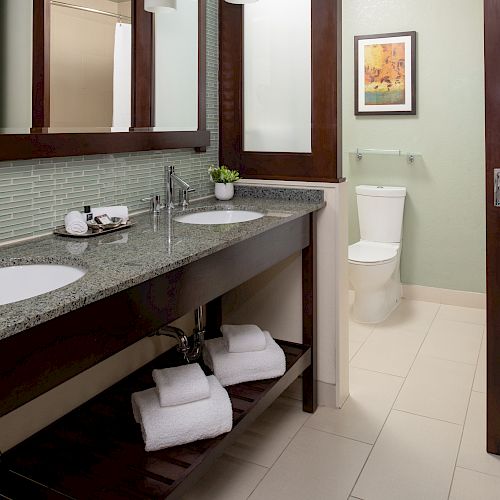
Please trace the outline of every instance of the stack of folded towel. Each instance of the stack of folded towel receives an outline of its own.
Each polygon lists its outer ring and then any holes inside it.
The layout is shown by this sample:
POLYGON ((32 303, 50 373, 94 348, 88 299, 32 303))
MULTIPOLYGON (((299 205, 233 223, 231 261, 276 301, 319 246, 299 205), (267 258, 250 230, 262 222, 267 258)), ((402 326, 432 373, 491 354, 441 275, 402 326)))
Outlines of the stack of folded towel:
POLYGON ((249 381, 263 380, 282 376, 286 370, 285 354, 267 331, 263 331, 255 325, 222 325, 221 330, 223 337, 205 341, 203 355, 204 361, 213 371, 217 378, 223 386, 227 386, 249 381))
POLYGON ((66 230, 69 234, 78 235, 84 234, 88 231, 88 227, 85 218, 83 214, 77 211, 71 211, 65 216, 64 221, 66 230))
POLYGON ((132 398, 132 405, 135 421, 140 423, 146 451, 152 451, 215 437, 230 431, 232 427, 232 406, 227 392, 221 385, 215 376, 206 377, 199 364, 189 365, 152 371, 156 387, 141 392, 133 393, 132 398))

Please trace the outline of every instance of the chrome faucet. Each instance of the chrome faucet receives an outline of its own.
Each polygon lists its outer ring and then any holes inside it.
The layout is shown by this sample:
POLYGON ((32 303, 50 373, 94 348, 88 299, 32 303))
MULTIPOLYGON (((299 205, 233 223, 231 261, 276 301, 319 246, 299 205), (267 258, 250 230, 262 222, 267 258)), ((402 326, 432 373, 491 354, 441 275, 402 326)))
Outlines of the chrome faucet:
POLYGON ((179 204, 185 209, 189 204, 189 193, 195 191, 189 184, 178 176, 175 172, 175 168, 172 164, 168 166, 165 166, 165 208, 169 211, 175 208, 174 199, 174 182, 180 186, 179 195, 179 204))

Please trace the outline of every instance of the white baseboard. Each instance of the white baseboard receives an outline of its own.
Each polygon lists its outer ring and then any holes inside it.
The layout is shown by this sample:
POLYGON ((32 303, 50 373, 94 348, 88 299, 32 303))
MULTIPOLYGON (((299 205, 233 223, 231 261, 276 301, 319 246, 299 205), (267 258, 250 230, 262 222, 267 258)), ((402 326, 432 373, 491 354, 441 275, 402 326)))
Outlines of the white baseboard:
POLYGON ((403 297, 408 299, 419 300, 438 303, 442 304, 485 309, 486 307, 486 293, 481 293, 429 287, 418 285, 403 284, 403 297))
MULTIPOLYGON (((336 397, 336 386, 333 384, 329 384, 318 380, 318 405, 333 408, 340 408, 345 401, 340 402, 340 404, 337 404, 336 397)), ((296 400, 302 401, 302 378, 298 377, 283 393, 284 396, 296 400)))

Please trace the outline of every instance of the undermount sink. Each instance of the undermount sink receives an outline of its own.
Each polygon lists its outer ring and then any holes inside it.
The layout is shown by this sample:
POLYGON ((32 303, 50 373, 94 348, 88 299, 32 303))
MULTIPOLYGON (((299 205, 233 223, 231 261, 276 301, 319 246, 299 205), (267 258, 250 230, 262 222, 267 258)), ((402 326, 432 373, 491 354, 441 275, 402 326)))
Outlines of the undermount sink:
POLYGON ((181 223, 207 225, 226 224, 245 222, 262 218, 265 214, 257 211, 237 210, 210 210, 212 211, 196 212, 174 217, 174 220, 181 223))
POLYGON ((85 275, 86 270, 81 268, 67 265, 49 264, 30 264, 24 265, 12 266, 0 268, 0 305, 10 304, 18 301, 34 297, 63 287, 78 280, 85 275))

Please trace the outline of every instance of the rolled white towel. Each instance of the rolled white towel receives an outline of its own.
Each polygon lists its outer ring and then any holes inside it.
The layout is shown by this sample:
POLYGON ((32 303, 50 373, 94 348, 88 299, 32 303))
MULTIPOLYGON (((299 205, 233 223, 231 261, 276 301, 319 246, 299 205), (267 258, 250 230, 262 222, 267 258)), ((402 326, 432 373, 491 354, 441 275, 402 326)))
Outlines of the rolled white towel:
POLYGON ((80 212, 76 211, 71 211, 64 217, 65 228, 68 233, 77 235, 84 234, 88 231, 88 227, 84 217, 80 212))
POLYGON ((262 351, 243 353, 229 353, 226 348, 225 343, 223 338, 219 338, 208 340, 204 343, 203 357, 204 361, 213 371, 217 378, 223 386, 227 386, 237 384, 243 382, 275 378, 282 376, 286 370, 286 361, 284 352, 274 340, 268 331, 263 331, 266 338, 266 349, 262 351))
POLYGON ((107 215, 111 218, 115 217, 123 219, 124 221, 128 221, 129 217, 128 210, 128 206, 110 206, 106 207, 93 207, 91 211, 94 218, 97 216, 107 215))
POLYGON ((196 364, 186 365, 158 370, 153 370, 152 375, 156 384, 156 388, 161 407, 179 405, 205 399, 210 397, 210 390, 208 380, 200 365, 196 364))
POLYGON ((232 429, 232 406, 227 392, 214 376, 209 376, 208 381, 210 388, 210 398, 177 406, 161 407, 155 387, 132 395, 132 405, 135 421, 140 423, 146 451, 152 451, 193 442, 198 440, 212 438, 228 432, 232 429))
POLYGON ((257 325, 222 325, 221 330, 228 352, 237 353, 259 351, 266 349, 266 338, 262 330, 257 325))

